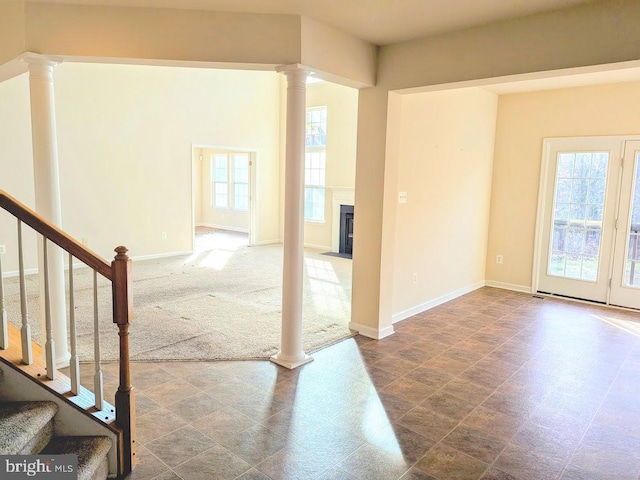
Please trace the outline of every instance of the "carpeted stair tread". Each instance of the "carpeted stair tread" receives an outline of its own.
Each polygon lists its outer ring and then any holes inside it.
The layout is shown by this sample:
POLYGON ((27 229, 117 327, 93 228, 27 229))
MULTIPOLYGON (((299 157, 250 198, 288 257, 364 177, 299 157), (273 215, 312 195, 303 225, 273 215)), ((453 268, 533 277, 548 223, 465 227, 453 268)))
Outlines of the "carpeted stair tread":
POLYGON ((43 401, 34 401, 32 402, 14 402, 0 403, 0 455, 24 454, 26 455, 39 453, 51 440, 53 433, 53 419, 59 409, 55 403, 43 401))
POLYGON ((111 441, 108 437, 98 436, 72 436, 68 437, 54 437, 41 453, 46 454, 78 454, 78 480, 88 480, 107 479, 108 471, 107 455, 112 446, 111 441))

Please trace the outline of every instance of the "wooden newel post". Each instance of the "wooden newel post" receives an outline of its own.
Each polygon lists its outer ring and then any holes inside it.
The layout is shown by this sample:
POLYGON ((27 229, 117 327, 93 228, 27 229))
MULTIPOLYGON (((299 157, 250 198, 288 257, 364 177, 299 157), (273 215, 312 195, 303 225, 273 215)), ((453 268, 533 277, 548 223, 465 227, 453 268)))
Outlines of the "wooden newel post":
POLYGON ((113 318, 119 329, 119 386, 115 396, 116 416, 116 425, 122 430, 122 439, 120 453, 121 460, 119 476, 124 476, 130 472, 135 463, 135 403, 134 390, 131 384, 129 349, 129 326, 132 319, 131 270, 131 261, 126 254, 128 249, 122 245, 114 249, 117 254, 111 264, 112 272, 113 306, 113 318))

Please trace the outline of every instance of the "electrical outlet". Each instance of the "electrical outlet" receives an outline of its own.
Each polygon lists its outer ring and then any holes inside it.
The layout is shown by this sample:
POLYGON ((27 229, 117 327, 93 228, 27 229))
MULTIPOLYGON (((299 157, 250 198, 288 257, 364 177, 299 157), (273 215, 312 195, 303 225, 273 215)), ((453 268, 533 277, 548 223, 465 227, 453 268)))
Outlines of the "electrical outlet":
POLYGON ((161 238, 162 240, 166 240, 167 238, 167 232, 162 232, 161 234, 161 238))
POLYGON ((413 284, 417 284, 418 280, 418 275, 417 273, 413 273, 412 279, 413 283, 413 284))
POLYGON ((407 192, 399 192, 398 197, 398 202, 401 204, 406 204, 407 202, 408 197, 407 192))
POLYGON ((89 242, 88 238, 82 238, 82 243, 84 246, 88 246, 89 242))
POLYGON ((6 246, 4 245, 0 245, 0 254, 6 254, 6 246))
POLYGON ((499 264, 503 264, 503 255, 497 255, 496 258, 496 263, 499 264))

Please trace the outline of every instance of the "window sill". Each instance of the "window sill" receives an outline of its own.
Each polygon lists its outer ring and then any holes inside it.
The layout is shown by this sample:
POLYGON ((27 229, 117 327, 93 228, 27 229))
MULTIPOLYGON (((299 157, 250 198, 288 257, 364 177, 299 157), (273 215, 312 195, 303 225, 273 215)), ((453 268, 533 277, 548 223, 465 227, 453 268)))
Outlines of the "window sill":
POLYGON ((316 225, 325 225, 327 221, 321 220, 305 219, 304 222, 305 224, 316 225))

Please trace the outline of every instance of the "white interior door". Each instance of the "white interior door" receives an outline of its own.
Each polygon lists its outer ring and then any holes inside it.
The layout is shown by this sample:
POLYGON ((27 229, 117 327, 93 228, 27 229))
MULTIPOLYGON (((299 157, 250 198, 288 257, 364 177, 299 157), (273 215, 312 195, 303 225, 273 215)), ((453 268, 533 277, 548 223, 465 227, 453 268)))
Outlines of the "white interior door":
POLYGON ((540 211, 542 216, 539 245, 537 291, 606 303, 608 298, 616 213, 618 205, 618 189, 623 140, 619 137, 590 137, 545 139, 541 187, 540 211))
POLYGON ((612 273, 610 304, 640 309, 640 141, 628 141, 625 145, 623 164, 622 180, 620 186, 620 198, 615 239, 615 252, 612 273))

